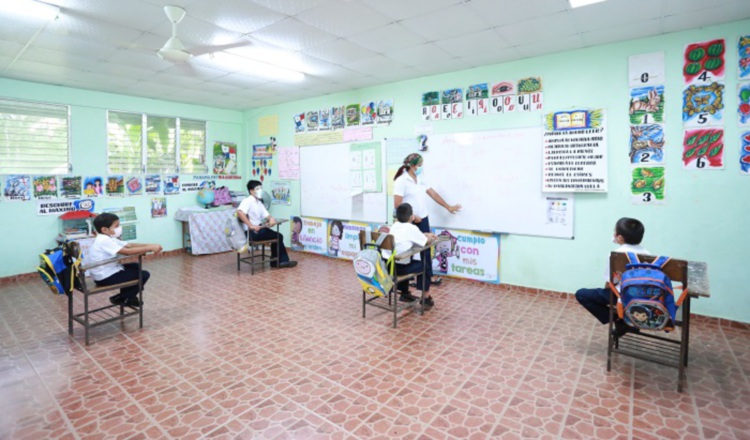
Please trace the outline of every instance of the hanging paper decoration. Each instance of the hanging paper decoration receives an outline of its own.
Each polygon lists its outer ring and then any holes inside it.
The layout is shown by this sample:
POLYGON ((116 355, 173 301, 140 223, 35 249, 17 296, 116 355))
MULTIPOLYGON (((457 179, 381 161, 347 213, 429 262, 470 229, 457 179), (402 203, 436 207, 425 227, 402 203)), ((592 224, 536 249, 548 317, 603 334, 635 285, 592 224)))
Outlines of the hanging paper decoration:
POLYGON ((724 144, 723 137, 724 132, 723 128, 711 128, 709 129, 703 129, 685 130, 683 145, 683 167, 687 169, 723 169, 724 144))
POLYGON ((746 175, 750 175, 750 131, 746 131, 740 134, 740 165, 741 173, 746 175))
POLYGON ((738 61, 739 73, 738 78, 741 80, 750 79, 750 35, 748 35, 739 37, 738 42, 738 61))
POLYGON ((634 204, 662 204, 664 201, 665 185, 665 171, 664 167, 655 167, 651 168, 637 167, 632 169, 631 190, 631 198, 634 204))
POLYGON ((721 123, 724 105, 723 100, 724 84, 718 82, 714 82, 709 85, 702 85, 692 84, 686 87, 683 93, 683 123, 685 127, 693 127, 719 125, 721 123))
POLYGON ((422 94, 422 120, 426 121, 433 120, 438 120, 441 118, 440 103, 440 93, 437 91, 430 91, 422 94))
POLYGON ((725 71, 725 39, 715 40, 687 45, 684 52, 684 60, 683 75, 686 84, 699 83, 707 84, 715 81, 724 79, 725 71))

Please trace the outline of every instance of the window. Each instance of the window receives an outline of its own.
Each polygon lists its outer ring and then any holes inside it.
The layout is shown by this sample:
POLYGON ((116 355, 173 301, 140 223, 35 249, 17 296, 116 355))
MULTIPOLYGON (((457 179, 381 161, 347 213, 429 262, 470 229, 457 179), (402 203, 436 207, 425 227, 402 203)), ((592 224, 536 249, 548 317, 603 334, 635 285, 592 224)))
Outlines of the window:
POLYGON ((206 138, 206 122, 202 121, 110 111, 108 115, 108 164, 110 173, 204 173, 208 171, 205 162, 206 138))
POLYGON ((4 100, 0 100, 0 174, 64 174, 70 172, 69 106, 61 105, 43 104, 4 100))

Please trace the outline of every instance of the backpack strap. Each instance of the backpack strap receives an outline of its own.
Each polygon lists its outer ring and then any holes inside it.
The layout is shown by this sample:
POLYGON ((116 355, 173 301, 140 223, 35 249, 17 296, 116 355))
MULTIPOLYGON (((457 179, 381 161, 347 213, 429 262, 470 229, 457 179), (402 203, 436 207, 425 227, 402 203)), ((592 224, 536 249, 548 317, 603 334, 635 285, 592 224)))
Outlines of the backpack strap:
POLYGON ((663 269, 666 264, 671 260, 671 257, 659 256, 654 260, 651 264, 663 269))
POLYGON ((380 247, 386 238, 388 234, 382 233, 381 233, 375 243, 378 248, 380 247))
POLYGON ((633 264, 634 263, 640 263, 638 256, 634 253, 632 252, 628 252, 626 253, 629 263, 633 264))

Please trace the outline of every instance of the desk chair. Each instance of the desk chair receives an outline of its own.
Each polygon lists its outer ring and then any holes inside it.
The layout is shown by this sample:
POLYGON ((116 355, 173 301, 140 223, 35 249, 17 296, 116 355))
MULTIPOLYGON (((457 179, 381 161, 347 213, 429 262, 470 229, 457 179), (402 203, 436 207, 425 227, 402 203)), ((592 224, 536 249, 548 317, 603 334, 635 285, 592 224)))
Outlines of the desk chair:
MULTIPOLYGON (((628 333, 619 337, 615 336, 613 331, 617 300, 615 293, 610 292, 610 314, 607 364, 607 371, 611 370, 612 353, 616 353, 669 366, 678 368, 678 392, 682 392, 683 386, 686 376, 685 369, 688 364, 689 334, 690 328, 690 304, 691 294, 686 295, 677 313, 674 332, 681 326, 680 339, 670 338, 658 335, 653 332, 642 330, 638 333, 628 333)), ((672 259, 661 269, 672 280, 675 291, 675 298, 679 298, 681 291, 688 290, 688 261, 672 259), (681 283, 681 289, 674 284, 681 283)), ((624 273, 628 261, 627 254, 619 252, 612 252, 610 256, 610 282, 614 283, 614 273, 624 273)), ((653 256, 637 255, 640 261, 646 263, 654 261, 657 257, 653 256)))
MULTIPOLYGON (((246 230, 247 240, 247 244, 246 248, 240 249, 237 253, 237 270, 240 271, 241 263, 249 264, 251 268, 251 276, 254 275, 254 270, 256 265, 262 265, 279 261, 280 238, 267 240, 253 240, 251 232, 246 230), (276 258, 272 258, 272 247, 276 245, 276 258), (242 255, 246 249, 248 255, 242 258, 242 255)), ((278 232, 278 224, 277 226, 277 234, 278 232)), ((241 223, 239 219, 236 220, 241 223)))
MULTIPOLYGON (((143 328, 143 309, 142 254, 137 256, 139 275, 138 279, 124 283, 106 286, 95 286, 94 282, 86 276, 86 271, 95 267, 125 259, 131 257, 119 257, 99 262, 86 266, 80 266, 75 284, 75 288, 68 297, 68 329, 69 335, 73 336, 73 323, 77 322, 84 327, 86 346, 90 344, 89 332, 91 328, 137 315, 139 319, 139 328, 143 328), (127 307, 123 305, 108 305, 91 310, 89 304, 89 297, 101 293, 137 285, 139 289, 138 296, 141 306, 137 307, 127 307), (74 292, 80 292, 83 296, 84 310, 79 313, 74 313, 73 300, 74 292)), ((71 246, 77 246, 77 243, 71 243, 71 246)))
MULTIPOLYGON (((415 279, 423 273, 420 272, 401 275, 394 275, 393 278, 394 283, 392 288, 385 297, 378 297, 370 295, 363 290, 362 293, 362 306, 363 318, 366 318, 366 307, 369 306, 392 312, 393 316, 393 328, 397 328, 397 323, 399 319, 399 312, 408 308, 414 308, 421 314, 421 306, 418 301, 406 302, 400 302, 398 297, 397 286, 399 282, 415 279)), ((364 249, 365 244, 369 242, 375 242, 380 237, 381 233, 377 232, 372 232, 369 234, 364 230, 360 230, 359 237, 360 250, 364 249), (371 235, 371 239, 367 236, 371 235)), ((394 247, 394 242, 392 234, 387 236, 379 248, 381 249, 393 251, 394 247)))

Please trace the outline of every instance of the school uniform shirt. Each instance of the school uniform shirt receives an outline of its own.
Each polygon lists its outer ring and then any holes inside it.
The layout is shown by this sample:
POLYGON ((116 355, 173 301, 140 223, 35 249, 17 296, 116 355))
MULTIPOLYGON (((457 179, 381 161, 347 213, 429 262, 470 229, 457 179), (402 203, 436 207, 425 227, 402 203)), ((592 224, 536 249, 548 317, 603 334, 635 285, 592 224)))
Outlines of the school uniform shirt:
MULTIPOLYGON (((626 253, 631 252, 636 254, 645 255, 652 255, 650 252, 640 245, 623 244, 618 248, 613 251, 618 252, 626 253)), ((605 277, 606 282, 610 280, 610 269, 609 254, 606 260, 607 261, 605 277)))
POLYGON ((405 172, 395 180, 393 190, 394 195, 403 197, 403 203, 407 203, 411 205, 414 214, 422 218, 428 217, 427 202, 427 195, 426 191, 430 188, 426 183, 423 177, 419 176, 417 181, 407 172, 405 172))
MULTIPOLYGON (((254 226, 258 226, 264 223, 265 219, 270 215, 262 202, 253 196, 249 196, 242 201, 238 207, 237 210, 246 214, 250 222, 254 226)), ((247 226, 243 224, 243 226, 247 226)))
MULTIPOLYGON (((118 239, 102 233, 98 233, 84 260, 84 266, 117 257, 120 250, 127 245, 127 242, 118 239)), ((124 269, 123 265, 118 262, 111 263, 96 267, 88 270, 87 273, 90 274, 95 281, 100 281, 105 279, 124 269)))
MULTIPOLYGON (((427 243, 427 238, 413 223, 407 223, 395 222, 391 227, 389 233, 394 239, 394 250, 397 255, 407 251, 416 245, 423 246, 427 243)), ((420 254, 415 254, 413 257, 401 259, 396 261, 397 264, 409 264, 411 259, 420 260, 420 254)), ((384 249, 382 252, 384 258, 389 258, 392 252, 384 249)))

